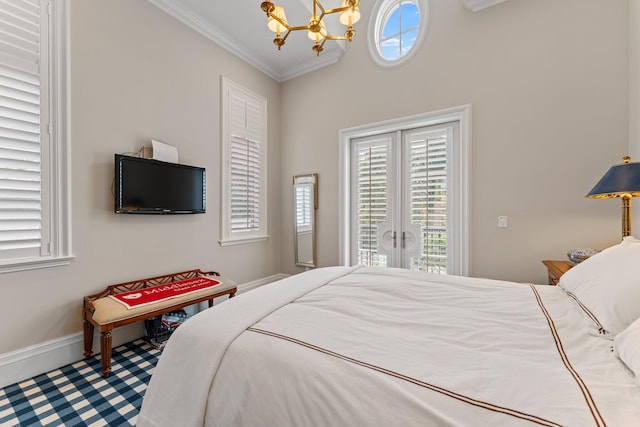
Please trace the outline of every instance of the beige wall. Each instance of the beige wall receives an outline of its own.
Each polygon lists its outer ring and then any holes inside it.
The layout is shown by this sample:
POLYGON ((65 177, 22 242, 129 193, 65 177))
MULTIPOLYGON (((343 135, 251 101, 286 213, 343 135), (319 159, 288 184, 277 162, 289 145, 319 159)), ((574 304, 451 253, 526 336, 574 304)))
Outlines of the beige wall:
POLYGON ((81 301, 83 296, 99 291, 108 284, 193 268, 216 269, 240 283, 279 273, 280 221, 280 103, 279 84, 143 0, 82 0, 71 2, 71 60, 73 239, 75 259, 69 266, 6 274, 1 277, 0 297, 5 325, 0 333, 0 354, 81 331, 81 301), (220 78, 221 74, 268 98, 269 128, 269 238, 267 242, 221 248, 217 242, 219 236, 220 162, 220 78), (207 213, 202 215, 168 216, 114 215, 111 191, 114 153, 131 152, 148 143, 151 137, 178 146, 181 163, 207 167, 207 213))
MULTIPOLYGON (((640 161, 640 0, 629 0, 629 95, 629 152, 632 157, 632 161, 640 161)), ((640 209, 635 209, 634 221, 640 228, 640 209)))
MULTIPOLYGON (((565 259, 566 250, 577 247, 603 247, 616 243, 620 235, 620 202, 584 199, 585 195, 610 166, 619 161, 628 151, 628 48, 628 3, 624 1, 579 0, 512 0, 475 14, 464 9, 460 1, 430 0, 431 17, 426 41, 409 63, 394 69, 379 69, 370 58, 365 40, 372 2, 361 2, 363 19, 358 25, 358 35, 339 64, 282 84, 283 144, 282 148, 283 242, 292 242, 290 175, 319 172, 320 199, 318 215, 319 265, 326 266, 338 263, 338 226, 338 133, 339 129, 471 103, 473 107, 471 197, 471 275, 544 284, 547 275, 540 259, 565 259), (497 215, 509 216, 509 228, 497 228, 497 215)), ((294 272, 292 245, 283 245, 282 272, 294 272)))
POLYGON ((476 14, 464 10, 459 1, 430 0, 432 14, 427 39, 416 56, 407 65, 386 71, 375 66, 368 55, 365 35, 372 2, 361 2, 363 16, 358 35, 338 64, 280 85, 143 0, 84 0, 71 2, 73 222, 74 261, 69 266, 1 275, 0 295, 5 319, 12 319, 0 335, 0 354, 81 331, 80 298, 113 283, 193 267, 217 269, 241 283, 280 272, 297 272, 293 255, 291 175, 319 172, 320 193, 318 259, 321 266, 337 264, 338 129, 465 104, 473 104, 471 271, 472 275, 542 283, 546 276, 540 258, 563 258, 570 247, 602 247, 615 243, 619 235, 619 202, 587 200, 583 197, 612 163, 628 152, 627 138, 635 132, 628 118, 628 53, 628 2, 592 0, 512 0, 476 14), (217 242, 219 215, 219 119, 221 74, 269 99, 269 240, 265 243, 220 248, 217 242), (182 162, 208 168, 208 207, 206 215, 149 217, 112 214, 113 153, 134 151, 153 138, 178 146, 182 162), (496 216, 509 215, 509 229, 497 229, 496 216))

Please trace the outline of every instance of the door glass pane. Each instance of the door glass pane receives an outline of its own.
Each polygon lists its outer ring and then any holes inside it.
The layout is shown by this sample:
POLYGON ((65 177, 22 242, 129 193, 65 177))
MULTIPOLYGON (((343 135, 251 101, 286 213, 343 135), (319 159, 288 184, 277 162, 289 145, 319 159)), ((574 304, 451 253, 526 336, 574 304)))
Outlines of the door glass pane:
POLYGON ((370 141, 356 144, 354 153, 356 194, 355 199, 355 228, 357 247, 355 262, 362 265, 371 266, 388 266, 388 254, 382 246, 383 240, 390 240, 387 234, 391 233, 390 226, 388 222, 388 178, 389 146, 386 140, 374 142, 370 141))
POLYGON ((409 187, 408 191, 409 219, 407 228, 406 246, 410 269, 445 274, 447 273, 447 140, 450 133, 448 128, 440 130, 412 133, 409 137, 408 153, 409 171, 409 187))

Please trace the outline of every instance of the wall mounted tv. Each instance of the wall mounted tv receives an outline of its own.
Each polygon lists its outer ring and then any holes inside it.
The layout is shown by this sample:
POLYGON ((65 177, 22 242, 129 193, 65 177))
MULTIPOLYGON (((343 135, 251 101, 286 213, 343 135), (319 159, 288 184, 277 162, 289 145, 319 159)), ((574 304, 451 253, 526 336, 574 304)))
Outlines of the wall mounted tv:
POLYGON ((115 154, 114 213, 141 214, 188 214, 205 213, 206 203, 206 170, 202 168, 154 160, 115 154))

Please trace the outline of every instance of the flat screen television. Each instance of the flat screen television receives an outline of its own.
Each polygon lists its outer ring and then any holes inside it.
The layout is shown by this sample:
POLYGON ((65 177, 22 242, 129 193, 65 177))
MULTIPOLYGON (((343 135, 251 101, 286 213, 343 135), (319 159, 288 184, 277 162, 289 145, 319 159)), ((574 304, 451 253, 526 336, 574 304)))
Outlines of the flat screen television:
POLYGON ((115 154, 114 213, 139 214, 190 214, 205 213, 206 205, 206 172, 203 168, 123 155, 115 154))

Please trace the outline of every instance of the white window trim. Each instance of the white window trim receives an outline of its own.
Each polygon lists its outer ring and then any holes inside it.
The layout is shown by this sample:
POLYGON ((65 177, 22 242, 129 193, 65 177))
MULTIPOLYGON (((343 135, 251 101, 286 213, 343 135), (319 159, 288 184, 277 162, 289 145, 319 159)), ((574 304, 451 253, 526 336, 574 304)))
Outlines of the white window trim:
POLYGON ((470 255, 470 200, 471 118, 472 106, 468 104, 442 110, 339 130, 339 216, 338 220, 339 230, 339 264, 345 266, 351 265, 349 244, 351 233, 350 209, 351 191, 350 173, 351 155, 351 140, 357 138, 379 134, 455 121, 459 121, 460 146, 455 149, 451 161, 454 166, 452 187, 458 196, 456 203, 457 207, 451 228, 453 233, 451 237, 452 251, 454 266, 453 270, 466 277, 469 273, 470 255))
POLYGON ((267 163, 266 159, 267 153, 267 101, 264 97, 249 90, 222 76, 221 81, 221 175, 221 193, 220 234, 219 245, 228 246, 260 242, 268 239, 267 226, 267 163), (245 233, 232 236, 231 229, 230 206, 231 202, 230 169, 230 143, 231 139, 229 121, 229 99, 230 91, 236 91, 261 104, 263 116, 262 125, 262 142, 260 148, 261 173, 260 178, 263 188, 260 198, 260 228, 258 232, 245 233))
POLYGON ((378 45, 380 37, 379 30, 386 13, 389 4, 395 0, 377 0, 373 8, 369 22, 367 42, 370 55, 375 64, 383 68, 392 68, 397 67, 405 63, 419 51, 427 32, 430 14, 428 0, 414 0, 420 11, 420 22, 417 39, 410 51, 405 55, 395 60, 386 60, 380 53, 378 49, 378 45))
POLYGON ((492 7, 498 4, 502 3, 507 0, 462 0, 465 7, 469 10, 473 12, 478 12, 487 8, 492 7))
POLYGON ((52 6, 51 1, 43 1, 43 6, 52 16, 49 34, 49 70, 50 94, 48 107, 50 119, 49 124, 42 127, 50 132, 50 142, 48 164, 42 166, 50 171, 41 182, 49 187, 49 202, 47 207, 43 206, 49 216, 49 248, 43 248, 43 256, 26 258, 0 260, 0 273, 4 273, 66 265, 73 259, 72 250, 71 221, 71 187, 70 98, 70 38, 69 33, 70 11, 70 0, 57 0, 52 6))

